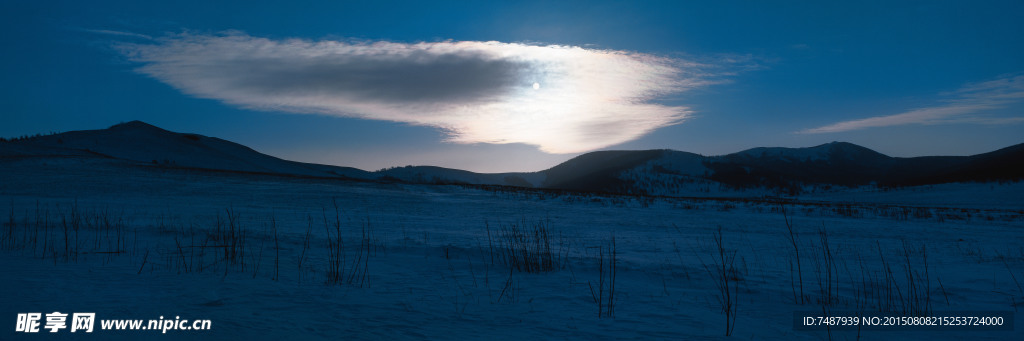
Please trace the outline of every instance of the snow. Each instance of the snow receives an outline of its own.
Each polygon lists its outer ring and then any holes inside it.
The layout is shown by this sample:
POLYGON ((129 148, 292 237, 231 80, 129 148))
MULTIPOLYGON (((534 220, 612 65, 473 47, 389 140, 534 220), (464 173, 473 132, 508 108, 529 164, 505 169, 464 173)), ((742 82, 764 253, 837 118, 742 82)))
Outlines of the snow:
POLYGON ((794 162, 819 161, 828 160, 830 155, 835 148, 843 148, 847 147, 844 143, 833 142, 813 147, 803 148, 769 147, 759 147, 745 150, 731 155, 744 156, 750 158, 777 158, 794 162))
POLYGON ((705 157, 695 154, 670 150, 666 152, 662 158, 651 162, 668 169, 682 174, 694 176, 704 176, 708 169, 702 164, 706 161, 705 157))
POLYGON ((825 191, 805 190, 801 197, 810 200, 820 200, 836 202, 866 202, 884 204, 898 204, 924 206, 955 207, 963 208, 1020 210, 1024 208, 1024 182, 1010 182, 1008 183, 954 183, 896 188, 879 188, 871 186, 866 186, 858 188, 841 188, 825 191))
MULTIPOLYGON (((43 254, 41 247, 0 247, 0 265, 5 271, 0 298, 2 317, 25 312, 97 312, 97 318, 152 319, 163 316, 213 320, 212 331, 170 331, 160 337, 172 339, 606 339, 723 339, 725 327, 718 291, 706 268, 717 254, 712 237, 720 227, 726 249, 736 252, 737 318, 733 336, 741 339, 796 340, 829 339, 827 331, 795 331, 791 322, 795 311, 820 311, 818 286, 824 272, 820 231, 825 228, 835 261, 838 302, 827 309, 855 311, 859 288, 880 283, 871 279, 884 273, 880 258, 888 259, 902 289, 908 285, 905 268, 922 275, 927 254, 928 301, 934 311, 1017 311, 1024 300, 1018 281, 1024 280, 1024 215, 1017 201, 1006 199, 1020 192, 1020 184, 959 184, 893 192, 858 191, 822 193, 786 207, 801 252, 803 283, 811 303, 795 303, 791 266, 794 255, 779 204, 748 199, 677 199, 513 191, 487 191, 456 186, 370 183, 341 180, 160 168, 121 160, 86 157, 39 157, 0 159, 0 210, 4 231, 17 231, 43 217, 55 223, 72 215, 123 219, 128 252, 116 255, 94 253, 108 249, 110 238, 102 228, 82 226, 77 261, 43 254), (560 255, 555 270, 533 274, 513 271, 490 252, 505 227, 547 225, 552 249, 560 255), (198 247, 231 210, 247 233, 245 265, 226 266, 212 250, 198 259, 191 251, 179 253, 176 241, 198 247), (352 272, 367 227, 370 252, 365 264, 367 282, 325 284, 328 253, 324 220, 334 222, 335 205, 346 247, 346 264, 352 272), (590 287, 599 283, 599 251, 607 249, 614 235, 618 265, 613 317, 599 316, 590 287), (277 229, 280 246, 279 278, 274 279, 273 225, 277 229), (313 238, 302 267, 297 267, 309 221, 313 238), (181 255, 191 258, 191 271, 185 271, 181 255)), ((861 331, 860 339, 1004 340, 1021 338, 1024 319, 1017 313, 1014 331, 861 331)), ((96 331, 92 337, 104 339, 151 338, 159 331, 96 331)), ((7 328, 0 339, 35 339, 46 336, 18 334, 7 328)), ((858 339, 857 331, 832 331, 835 339, 858 339)), ((53 229, 51 242, 63 247, 63 229, 53 229)))
POLYGON ((713 171, 703 165, 709 159, 697 154, 668 150, 661 157, 653 159, 619 174, 618 178, 631 183, 630 189, 642 194, 658 196, 687 197, 761 197, 774 194, 773 191, 758 188, 746 189, 735 189, 706 177, 713 171))

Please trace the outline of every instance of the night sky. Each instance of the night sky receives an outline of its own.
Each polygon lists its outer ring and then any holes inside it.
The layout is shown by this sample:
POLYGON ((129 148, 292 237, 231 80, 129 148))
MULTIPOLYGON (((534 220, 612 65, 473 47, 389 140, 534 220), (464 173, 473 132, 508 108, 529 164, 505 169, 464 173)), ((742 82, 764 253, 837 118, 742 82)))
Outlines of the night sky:
POLYGON ((981 153, 1024 142, 1024 19, 1024 1, 858 1, 840 4, 828 1, 784 2, 752 1, 581 2, 457 1, 449 2, 243 1, 5 1, 0 3, 1 73, 0 137, 100 128, 137 119, 173 131, 198 133, 228 139, 281 158, 374 170, 389 166, 432 165, 486 172, 541 170, 590 150, 670 148, 713 156, 761 146, 807 147, 834 141, 853 142, 892 156, 961 155, 981 153))

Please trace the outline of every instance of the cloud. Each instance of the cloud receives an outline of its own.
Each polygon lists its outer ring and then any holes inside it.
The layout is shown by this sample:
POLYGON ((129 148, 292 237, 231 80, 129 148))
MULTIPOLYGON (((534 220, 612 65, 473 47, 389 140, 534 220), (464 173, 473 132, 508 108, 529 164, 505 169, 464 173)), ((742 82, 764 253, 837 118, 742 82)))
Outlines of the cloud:
POLYGON ((691 112, 688 108, 655 103, 661 97, 714 83, 704 64, 640 53, 554 45, 545 46, 513 43, 466 41, 403 43, 381 41, 281 40, 253 37, 236 31, 216 35, 180 34, 155 39, 153 43, 121 43, 116 47, 132 61, 142 64, 135 71, 166 83, 191 96, 213 99, 248 109, 320 114, 399 122, 441 128, 448 136, 448 141, 460 143, 521 143, 533 145, 548 153, 585 152, 633 140, 653 130, 684 121, 691 112))
POLYGON ((986 124, 1005 124, 1023 122, 1024 118, 1016 117, 994 117, 983 115, 982 112, 1003 108, 1014 103, 1024 100, 1024 75, 1005 77, 985 82, 968 84, 955 91, 941 94, 949 99, 943 100, 944 104, 931 107, 916 109, 894 115, 880 116, 840 122, 816 128, 801 131, 797 133, 832 133, 878 127, 883 127, 914 124, 938 124, 961 123, 986 124))
POLYGON ((97 34, 117 36, 124 37, 135 38, 139 38, 147 40, 153 40, 153 37, 147 35, 129 32, 111 30, 97 29, 79 29, 80 31, 97 34))

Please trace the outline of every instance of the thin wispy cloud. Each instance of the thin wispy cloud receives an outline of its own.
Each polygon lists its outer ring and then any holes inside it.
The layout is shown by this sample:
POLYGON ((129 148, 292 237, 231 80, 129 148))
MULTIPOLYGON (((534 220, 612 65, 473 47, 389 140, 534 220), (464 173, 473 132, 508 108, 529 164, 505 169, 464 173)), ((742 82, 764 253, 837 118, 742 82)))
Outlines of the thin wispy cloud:
POLYGON ((122 37, 139 38, 147 40, 152 40, 155 39, 151 36, 137 33, 120 31, 113 30, 97 29, 78 29, 82 31, 96 34, 116 36, 122 37))
POLYGON ((689 108, 656 103, 664 96, 715 83, 705 64, 639 53, 568 46, 468 41, 450 41, 411 43, 288 39, 275 40, 233 32, 215 35, 181 34, 155 39, 154 43, 123 43, 116 46, 132 61, 142 64, 135 71, 160 80, 191 96, 213 99, 248 109, 320 114, 399 122, 441 128, 452 143, 523 143, 537 146, 547 153, 572 153, 589 151, 633 140, 655 129, 682 122, 692 113, 689 108))
POLYGON ((1012 104, 1024 101, 1024 75, 1004 77, 986 82, 967 84, 956 91, 940 94, 947 98, 942 104, 936 106, 916 109, 897 114, 845 121, 797 132, 810 134, 819 133, 833 133, 870 128, 917 124, 945 124, 960 123, 983 124, 1001 124, 1016 123, 1024 121, 1023 117, 996 117, 985 114, 989 111, 1006 107, 1012 104))

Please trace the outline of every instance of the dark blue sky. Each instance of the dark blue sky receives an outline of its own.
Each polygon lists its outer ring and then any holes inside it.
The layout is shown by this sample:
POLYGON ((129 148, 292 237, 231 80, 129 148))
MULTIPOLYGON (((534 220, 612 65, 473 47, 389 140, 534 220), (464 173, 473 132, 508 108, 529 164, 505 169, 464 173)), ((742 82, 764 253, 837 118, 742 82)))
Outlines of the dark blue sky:
POLYGON ((102 128, 124 121, 141 120, 173 131, 192 132, 228 139, 286 159, 373 169, 411 164, 427 164, 481 171, 525 171, 545 169, 585 150, 669 148, 706 154, 722 154, 759 146, 805 147, 833 141, 850 141, 893 156, 961 155, 985 152, 1024 141, 1024 1, 821 2, 710 1, 706 2, 549 2, 291 1, 178 1, 156 4, 146 1, 5 1, 0 6, 4 52, 0 53, 1 90, 4 107, 0 113, 0 136, 102 128), (548 44, 582 47, 579 70, 544 69, 566 59, 533 56, 553 51, 548 44), (341 42, 342 64, 309 56, 326 49, 321 42, 341 42), (225 57, 234 48, 259 46, 270 46, 266 55, 225 57), (416 49, 426 42, 432 50, 375 60, 385 51, 416 49), (364 56, 351 51, 383 41, 399 44, 364 56), (473 53, 459 42, 502 42, 473 53), (601 106, 577 104, 627 93, 601 106), (404 101, 420 95, 447 102, 404 101), (454 92, 481 89, 468 100, 454 92), (684 78, 687 85, 659 78, 666 75, 684 78), (180 46, 203 43, 199 54, 180 46), (629 57, 600 65, 609 55, 629 57), (533 93, 529 88, 535 77, 542 86, 533 93), (294 48, 288 42, 295 38, 307 45, 294 48), (356 99, 333 102, 334 94, 356 99), (657 71, 668 64, 678 73, 657 71), (510 107, 516 116, 501 114, 510 107))

